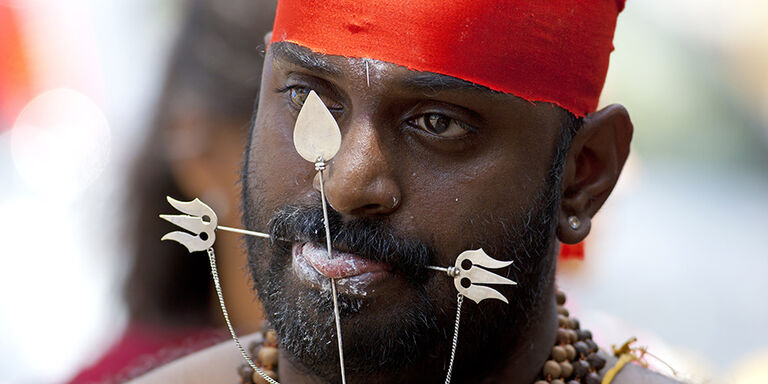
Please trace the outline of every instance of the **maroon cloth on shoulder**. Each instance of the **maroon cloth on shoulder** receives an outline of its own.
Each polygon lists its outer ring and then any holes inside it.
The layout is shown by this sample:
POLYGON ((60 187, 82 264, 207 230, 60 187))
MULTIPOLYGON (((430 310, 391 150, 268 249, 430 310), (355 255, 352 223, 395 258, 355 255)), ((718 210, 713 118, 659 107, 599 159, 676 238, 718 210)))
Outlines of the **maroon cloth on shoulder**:
POLYGON ((227 339, 229 335, 225 329, 206 327, 180 329, 139 324, 134 323, 129 325, 119 340, 101 357, 95 363, 81 371, 67 383, 74 384, 107 383, 120 383, 136 377, 164 364, 227 339))

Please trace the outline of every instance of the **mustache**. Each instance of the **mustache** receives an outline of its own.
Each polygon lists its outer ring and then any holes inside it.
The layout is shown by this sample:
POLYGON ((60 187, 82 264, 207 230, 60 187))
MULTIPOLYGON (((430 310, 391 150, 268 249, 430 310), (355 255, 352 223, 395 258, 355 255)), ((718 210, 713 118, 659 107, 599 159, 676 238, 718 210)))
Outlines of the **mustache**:
MULTIPOLYGON (((328 214, 332 247, 338 251, 352 253, 369 260, 388 264, 393 267, 393 272, 402 274, 410 281, 416 284, 424 282, 428 276, 426 267, 432 263, 436 254, 433 248, 422 241, 398 235, 392 226, 387 222, 370 218, 356 218, 345 222, 340 213, 329 207, 328 214)), ((267 226, 273 239, 281 238, 291 240, 312 241, 325 246, 326 238, 322 206, 317 205, 288 206, 276 212, 267 226)), ((291 247, 283 242, 273 242, 273 246, 291 247)))

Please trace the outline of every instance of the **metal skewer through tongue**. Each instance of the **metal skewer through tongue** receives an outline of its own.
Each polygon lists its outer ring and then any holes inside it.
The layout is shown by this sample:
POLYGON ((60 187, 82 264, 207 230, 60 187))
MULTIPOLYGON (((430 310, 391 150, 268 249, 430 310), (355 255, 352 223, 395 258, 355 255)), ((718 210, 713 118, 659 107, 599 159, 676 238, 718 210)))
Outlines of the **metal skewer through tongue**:
MULTIPOLYGON (((335 278, 330 278, 332 291, 333 307, 339 354, 342 384, 346 384, 343 348, 340 319, 338 304, 338 297, 335 278)), ((326 235, 326 243, 328 256, 329 260, 333 258, 329 223, 327 208, 327 201, 325 197, 324 184, 324 171, 326 166, 324 161, 320 158, 315 164, 315 169, 319 172, 320 186, 324 224, 326 235)))
MULTIPOLYGON (((341 142, 341 132, 335 119, 318 95, 314 91, 310 91, 297 117, 293 136, 295 148, 301 157, 310 162, 314 163, 320 182, 321 201, 323 212, 328 257, 333 258, 331 242, 331 238, 324 182, 325 171, 327 166, 326 162, 333 158, 340 148, 341 142)), ((340 369, 342 384, 346 384, 342 336, 340 318, 338 306, 338 297, 335 278, 330 278, 331 283, 334 315, 339 355, 340 369)))

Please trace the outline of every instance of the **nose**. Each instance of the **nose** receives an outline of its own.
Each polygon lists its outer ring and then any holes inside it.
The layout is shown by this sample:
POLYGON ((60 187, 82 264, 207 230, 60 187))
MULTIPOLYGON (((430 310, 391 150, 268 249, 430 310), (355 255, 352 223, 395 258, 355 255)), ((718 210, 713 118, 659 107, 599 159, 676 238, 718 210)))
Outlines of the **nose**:
MULTIPOLYGON (((350 126, 344 135, 339 151, 329 164, 324 181, 325 192, 329 205, 342 214, 357 216, 378 216, 390 214, 396 210, 400 204, 402 199, 400 188, 394 177, 394 169, 387 156, 386 145, 372 124, 364 122, 350 122, 350 126)), ((315 189, 320 190, 319 173, 315 177, 313 185, 315 189)))

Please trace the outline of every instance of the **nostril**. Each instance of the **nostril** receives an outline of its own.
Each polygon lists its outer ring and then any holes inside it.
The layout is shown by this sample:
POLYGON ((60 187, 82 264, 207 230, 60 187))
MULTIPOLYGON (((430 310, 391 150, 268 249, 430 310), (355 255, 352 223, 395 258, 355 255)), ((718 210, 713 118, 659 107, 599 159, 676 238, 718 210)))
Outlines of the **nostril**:
POLYGON ((376 204, 368 204, 360 208, 363 211, 369 212, 378 210, 382 208, 380 205, 376 204))
POLYGON ((391 209, 380 204, 368 204, 359 207, 355 209, 350 213, 354 215, 378 215, 386 213, 391 211, 391 209))

